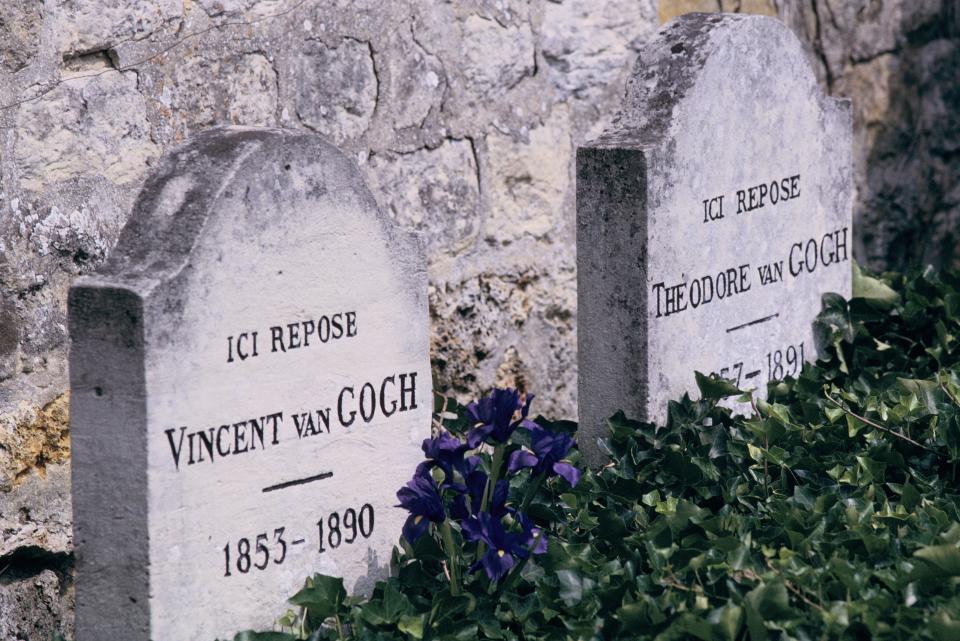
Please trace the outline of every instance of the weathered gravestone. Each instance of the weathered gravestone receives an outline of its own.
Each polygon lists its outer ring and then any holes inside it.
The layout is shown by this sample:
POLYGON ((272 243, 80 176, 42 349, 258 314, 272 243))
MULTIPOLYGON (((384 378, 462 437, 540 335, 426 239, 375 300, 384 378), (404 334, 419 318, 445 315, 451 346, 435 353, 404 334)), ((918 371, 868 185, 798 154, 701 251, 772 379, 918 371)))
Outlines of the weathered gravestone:
POLYGON ((815 359, 812 324, 825 291, 849 295, 851 284, 851 119, 849 102, 822 96, 798 40, 783 24, 771 18, 740 15, 688 14, 666 25, 641 53, 628 83, 622 110, 599 139, 577 150, 579 400, 582 441, 593 462, 601 461, 595 439, 605 433, 605 419, 620 409, 641 420, 664 421, 669 400, 696 390, 694 371, 717 373, 745 388, 765 390, 766 382, 799 373, 803 361, 815 359))
POLYGON ((403 519, 395 494, 423 458, 418 445, 429 434, 432 396, 429 365, 425 259, 416 238, 395 228, 377 207, 353 162, 318 137, 281 131, 228 129, 208 132, 166 156, 146 184, 113 254, 98 274, 80 279, 70 291, 73 483, 77 564, 77 641, 215 639, 249 627, 268 628, 312 571, 343 576, 348 590, 363 591, 386 573, 403 519))

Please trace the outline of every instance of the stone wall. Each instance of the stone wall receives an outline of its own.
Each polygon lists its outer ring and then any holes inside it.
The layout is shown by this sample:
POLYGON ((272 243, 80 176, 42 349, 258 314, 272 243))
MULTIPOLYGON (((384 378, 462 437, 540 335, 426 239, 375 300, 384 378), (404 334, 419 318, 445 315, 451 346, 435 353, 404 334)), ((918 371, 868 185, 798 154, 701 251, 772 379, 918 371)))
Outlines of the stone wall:
POLYGON ((950 0, 709 0, 458 0, 447 2, 380 0, 6 0, 0 4, 0 639, 44 639, 72 628, 65 307, 68 284, 103 261, 116 239, 142 178, 165 149, 216 123, 301 128, 324 134, 355 157, 383 207, 401 223, 424 233, 430 258, 433 372, 438 389, 468 397, 494 384, 513 384, 540 393, 536 407, 545 413, 573 417, 576 403, 576 288, 572 162, 575 145, 598 132, 618 101, 637 46, 670 16, 690 9, 746 11, 780 15, 807 43, 823 83, 833 92, 854 96, 857 111, 860 256, 874 265, 899 265, 909 256, 957 264, 958 166, 957 12, 950 0))
POLYGON ((778 0, 781 17, 810 45, 819 78, 830 93, 853 98, 857 197, 855 207, 855 228, 858 236, 857 259, 875 269, 888 268, 902 269, 916 264, 960 267, 960 4, 953 0, 778 0))

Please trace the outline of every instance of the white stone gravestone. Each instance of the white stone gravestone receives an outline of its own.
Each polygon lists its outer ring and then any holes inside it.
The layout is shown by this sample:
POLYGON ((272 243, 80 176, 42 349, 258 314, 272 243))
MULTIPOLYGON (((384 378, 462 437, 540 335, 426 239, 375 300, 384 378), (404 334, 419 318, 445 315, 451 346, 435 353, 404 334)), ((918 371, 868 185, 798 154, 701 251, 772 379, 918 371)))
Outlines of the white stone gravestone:
POLYGON ((689 14, 668 23, 642 51, 628 83, 621 111, 601 137, 577 150, 578 305, 580 441, 594 464, 602 460, 595 440, 606 433, 605 420, 619 409, 640 420, 665 421, 668 400, 696 391, 694 372, 719 373, 744 389, 755 388, 764 394, 767 382, 798 374, 804 360, 815 359, 812 326, 824 292, 851 294, 851 114, 849 102, 823 96, 797 38, 775 18, 741 15, 689 14))
POLYGON ((78 280, 70 292, 73 483, 77 564, 77 641, 180 641, 225 638, 246 627, 269 629, 308 574, 320 572, 344 577, 348 590, 363 591, 385 575, 404 519, 395 495, 422 458, 420 442, 429 435, 432 397, 429 364, 425 258, 417 238, 398 228, 379 210, 352 160, 319 137, 277 130, 224 129, 205 133, 164 157, 141 192, 133 214, 108 262, 95 274, 78 280))

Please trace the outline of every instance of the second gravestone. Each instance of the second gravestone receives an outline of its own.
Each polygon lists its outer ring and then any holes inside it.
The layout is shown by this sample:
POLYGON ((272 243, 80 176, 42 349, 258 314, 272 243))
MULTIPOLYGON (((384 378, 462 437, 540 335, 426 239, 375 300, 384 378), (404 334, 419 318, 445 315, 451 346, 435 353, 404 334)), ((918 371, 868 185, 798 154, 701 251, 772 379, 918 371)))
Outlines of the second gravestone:
POLYGON ((216 130, 202 135, 165 157, 140 194, 132 216, 107 264, 96 274, 79 280, 70 292, 73 482, 77 563, 77 641, 177 641, 224 638, 243 628, 269 628, 310 572, 343 576, 348 590, 363 591, 385 575, 404 518, 394 495, 423 458, 418 445, 430 432, 431 398, 425 260, 417 239, 395 227, 377 207, 353 162, 316 136, 265 130, 216 130))
POLYGON ((851 119, 849 102, 822 96, 798 39, 780 21, 759 16, 691 14, 667 24, 642 51, 628 84, 621 112, 600 138, 577 151, 579 393, 581 443, 593 463, 601 462, 595 439, 605 435, 605 420, 620 408, 635 419, 664 422, 668 401, 696 389, 694 371, 719 374, 744 388, 766 389, 766 382, 797 374, 805 361, 816 357, 811 326, 825 291, 849 295, 851 286, 851 119))

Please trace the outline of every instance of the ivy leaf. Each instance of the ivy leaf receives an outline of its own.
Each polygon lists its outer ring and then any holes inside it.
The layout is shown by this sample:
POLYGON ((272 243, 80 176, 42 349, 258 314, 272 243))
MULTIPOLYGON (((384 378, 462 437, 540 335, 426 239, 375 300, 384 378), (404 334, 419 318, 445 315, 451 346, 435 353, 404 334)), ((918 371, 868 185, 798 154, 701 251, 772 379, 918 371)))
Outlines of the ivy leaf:
POLYGON ((937 381, 919 379, 897 378, 899 385, 914 397, 924 409, 927 415, 933 415, 938 413, 937 406, 937 401, 940 394, 940 389, 937 381))
POLYGON ((780 581, 764 582, 749 592, 746 596, 746 600, 755 611, 766 620, 772 620, 791 615, 792 611, 789 605, 788 593, 784 584, 780 581))
POLYGON ((950 320, 955 321, 960 321, 960 293, 956 292, 951 292, 944 297, 944 309, 946 317, 950 320))
POLYGON ((409 599, 399 589, 395 581, 389 581, 386 585, 381 599, 372 600, 361 607, 361 615, 363 619, 372 625, 384 625, 396 623, 402 615, 408 611, 411 605, 409 599))
POLYGON ((739 635, 744 622, 744 613, 742 608, 732 603, 727 603, 722 607, 715 610, 709 616, 708 621, 717 627, 717 630, 721 633, 723 641, 736 641, 739 635))
POLYGON ((960 576, 960 547, 953 544, 937 545, 923 547, 914 552, 914 557, 923 560, 927 567, 927 574, 931 576, 947 577, 960 576))
POLYGON ((658 641, 678 640, 683 639, 698 639, 702 641, 713 641, 714 637, 713 626, 707 621, 689 613, 683 613, 674 621, 666 631, 657 637, 658 641))
POLYGON ((695 372, 696 381, 703 399, 720 399, 732 396, 743 394, 731 381, 721 378, 715 374, 707 376, 699 372, 695 372))
POLYGON ((922 496, 909 482, 902 485, 901 496, 901 502, 907 511, 911 512, 922 502, 922 496))
POLYGON ((944 609, 939 609, 930 619, 929 628, 935 639, 956 639, 960 638, 960 618, 956 618, 949 613, 944 609))
POLYGON ((864 274, 858 265, 854 260, 853 265, 853 277, 852 281, 853 297, 866 299, 872 302, 886 306, 894 306, 899 300, 899 294, 888 285, 880 279, 864 274))
POLYGON ((615 616, 629 629, 639 629, 645 627, 658 625, 667 619, 656 602, 650 595, 640 593, 638 601, 623 604, 616 612, 615 616))
POLYGON ((312 579, 308 580, 308 586, 302 589, 289 599, 290 604, 306 607, 310 615, 322 621, 337 614, 346 596, 342 578, 316 574, 312 579))
POLYGON ((570 570, 558 570, 557 575, 560 586, 559 596, 565 605, 570 606, 578 604, 584 597, 584 593, 590 589, 594 584, 593 580, 588 578, 584 578, 574 571, 570 570))
POLYGON ((400 619, 398 625, 398 629, 416 639, 422 639, 424 635, 424 629, 425 615, 403 615, 400 619))

